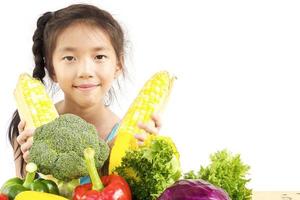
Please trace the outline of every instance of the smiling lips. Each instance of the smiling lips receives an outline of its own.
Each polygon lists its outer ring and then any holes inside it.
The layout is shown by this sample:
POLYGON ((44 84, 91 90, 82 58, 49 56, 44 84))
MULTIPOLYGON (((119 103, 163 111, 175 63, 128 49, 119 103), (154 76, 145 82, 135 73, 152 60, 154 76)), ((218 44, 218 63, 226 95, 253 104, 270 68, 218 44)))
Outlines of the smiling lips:
POLYGON ((74 87, 77 89, 84 91, 89 90, 91 90, 101 85, 99 84, 81 84, 73 86, 74 87))

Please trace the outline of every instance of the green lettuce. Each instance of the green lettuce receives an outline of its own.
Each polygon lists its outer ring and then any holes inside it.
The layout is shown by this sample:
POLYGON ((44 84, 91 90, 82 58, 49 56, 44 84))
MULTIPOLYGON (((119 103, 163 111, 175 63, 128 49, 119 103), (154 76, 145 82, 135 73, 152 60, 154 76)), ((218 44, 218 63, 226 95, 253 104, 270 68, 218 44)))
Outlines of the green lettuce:
POLYGON ((171 185, 177 180, 181 177, 181 171, 179 159, 179 154, 171 138, 163 136, 152 136, 146 141, 144 145, 138 148, 133 150, 127 151, 125 156, 122 160, 121 166, 117 167, 115 171, 127 181, 131 188, 133 195, 133 199, 148 200, 153 200, 157 198, 167 187, 171 185))
POLYGON ((214 185, 224 189, 229 195, 232 200, 251 200, 252 190, 247 188, 246 184, 252 180, 247 178, 248 172, 251 167, 243 163, 241 159, 239 154, 233 156, 229 151, 225 149, 226 150, 219 151, 215 153, 210 156, 211 163, 206 167, 201 166, 198 172, 191 171, 185 174, 183 178, 190 179, 202 179, 207 181, 214 185))

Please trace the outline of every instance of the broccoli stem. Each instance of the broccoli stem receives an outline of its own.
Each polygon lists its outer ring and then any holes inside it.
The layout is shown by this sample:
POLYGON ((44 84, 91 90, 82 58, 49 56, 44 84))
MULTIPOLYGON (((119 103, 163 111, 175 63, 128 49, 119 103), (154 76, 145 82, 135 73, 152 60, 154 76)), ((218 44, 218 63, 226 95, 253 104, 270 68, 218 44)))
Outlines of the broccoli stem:
POLYGON ((34 181, 37 169, 37 165, 34 163, 31 162, 27 164, 26 167, 26 172, 27 172, 24 183, 23 184, 24 187, 26 188, 30 188, 31 183, 34 181))
POLYGON ((105 187, 104 186, 99 176, 98 172, 96 168, 94 157, 95 153, 94 149, 90 148, 86 148, 84 151, 84 155, 87 167, 88 172, 91 179, 92 185, 92 190, 100 191, 101 190, 105 187))
POLYGON ((72 199, 72 195, 74 190, 76 186, 80 185, 80 179, 74 179, 72 180, 68 182, 66 182, 61 180, 57 180, 58 182, 58 186, 60 195, 69 198, 67 199, 72 199))

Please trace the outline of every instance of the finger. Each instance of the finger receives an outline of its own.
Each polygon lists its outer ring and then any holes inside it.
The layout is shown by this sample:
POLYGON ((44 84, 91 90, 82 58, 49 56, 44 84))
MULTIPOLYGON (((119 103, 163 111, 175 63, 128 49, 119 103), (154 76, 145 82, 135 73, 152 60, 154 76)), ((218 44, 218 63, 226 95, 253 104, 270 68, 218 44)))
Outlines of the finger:
POLYGON ((144 145, 144 142, 143 141, 139 141, 137 142, 138 146, 140 146, 144 145))
POLYGON ((140 142, 142 142, 146 139, 148 135, 146 133, 143 133, 139 134, 135 134, 135 138, 140 142))
POLYGON ((28 137, 32 136, 34 131, 32 129, 29 129, 25 130, 19 134, 19 136, 17 138, 17 142, 21 145, 27 141, 28 137))
POLYGON ((140 128, 146 131, 147 133, 157 135, 158 133, 158 129, 154 126, 150 124, 146 124, 140 123, 138 124, 139 128, 140 128))
POLYGON ((33 143, 33 141, 32 137, 29 137, 25 143, 21 145, 21 150, 23 154, 28 151, 29 151, 33 143))
POLYGON ((29 137, 33 136, 34 130, 32 129, 29 129, 25 130, 22 132, 20 134, 17 138, 17 142, 21 145, 26 142, 29 137))
POLYGON ((28 163, 29 159, 29 151, 27 151, 23 154, 23 158, 26 163, 28 163))
POLYGON ((18 125, 18 129, 19 133, 23 132, 26 124, 26 122, 21 120, 19 124, 18 125))
POLYGON ((23 139, 25 139, 24 136, 25 135, 20 134, 19 137, 18 135, 16 139, 18 144, 21 145, 25 142, 27 142, 23 139))
POLYGON ((162 124, 162 120, 159 114, 155 113, 151 116, 151 118, 154 122, 155 123, 155 127, 159 130, 161 128, 162 124))
POLYGON ((144 143, 144 142, 148 136, 148 134, 144 133, 140 134, 136 134, 135 137, 137 140, 137 142, 138 146, 142 146, 144 143))

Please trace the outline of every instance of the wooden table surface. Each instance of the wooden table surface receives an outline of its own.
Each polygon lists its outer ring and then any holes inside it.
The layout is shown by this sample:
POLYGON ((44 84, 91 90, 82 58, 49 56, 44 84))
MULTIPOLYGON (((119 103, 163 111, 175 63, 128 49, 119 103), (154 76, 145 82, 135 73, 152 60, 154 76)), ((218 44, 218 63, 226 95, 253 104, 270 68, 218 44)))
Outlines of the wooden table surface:
POLYGON ((291 192, 293 191, 287 192, 283 192, 275 191, 277 192, 259 191, 254 191, 253 193, 252 200, 300 200, 300 192, 291 192))

